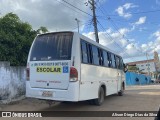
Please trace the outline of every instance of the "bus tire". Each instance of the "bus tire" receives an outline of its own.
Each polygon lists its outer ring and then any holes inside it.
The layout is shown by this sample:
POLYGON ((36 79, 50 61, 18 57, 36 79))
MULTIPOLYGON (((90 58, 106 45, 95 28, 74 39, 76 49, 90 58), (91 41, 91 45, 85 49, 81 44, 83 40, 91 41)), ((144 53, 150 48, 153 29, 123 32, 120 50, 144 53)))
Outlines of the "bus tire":
POLYGON ((103 101, 104 103, 105 96, 105 92, 103 88, 104 87, 101 87, 98 94, 98 98, 96 99, 94 99, 94 104, 99 106, 102 105, 103 101))
POLYGON ((122 83, 122 86, 120 91, 118 92, 118 96, 123 96, 124 94, 124 83, 122 83))

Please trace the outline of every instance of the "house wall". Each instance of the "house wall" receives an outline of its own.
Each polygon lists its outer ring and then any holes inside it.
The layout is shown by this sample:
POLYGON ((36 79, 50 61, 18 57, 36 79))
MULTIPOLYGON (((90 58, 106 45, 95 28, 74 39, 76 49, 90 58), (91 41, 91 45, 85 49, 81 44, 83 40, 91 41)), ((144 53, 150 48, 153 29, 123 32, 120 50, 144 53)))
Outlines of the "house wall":
POLYGON ((152 72, 156 72, 156 67, 154 62, 151 62, 147 63, 140 63, 135 65, 139 68, 140 71, 141 69, 143 73, 144 72, 148 72, 148 71, 152 72), (143 68, 145 70, 142 70, 143 68))
POLYGON ((0 102, 9 102, 15 99, 17 99, 25 95, 25 84, 26 78, 25 67, 21 66, 23 67, 18 67, 10 66, 10 63, 8 62, 0 62, 0 102))

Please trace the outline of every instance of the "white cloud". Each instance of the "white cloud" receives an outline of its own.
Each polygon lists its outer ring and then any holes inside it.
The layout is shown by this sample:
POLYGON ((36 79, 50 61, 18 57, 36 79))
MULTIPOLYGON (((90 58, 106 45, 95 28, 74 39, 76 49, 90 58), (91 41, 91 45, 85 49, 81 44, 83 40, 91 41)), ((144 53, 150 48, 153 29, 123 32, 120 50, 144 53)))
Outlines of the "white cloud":
MULTIPOLYGON (((88 15, 85 14, 73 8, 72 7, 68 8, 69 6, 61 1, 61 3, 55 0, 0 0, 0 11, 2 15, 1 16, 7 14, 5 13, 11 12, 16 13, 22 20, 27 22, 31 24, 32 25, 34 29, 38 29, 41 26, 46 26, 50 31, 54 31, 58 30, 59 31, 66 30, 70 30, 74 29, 77 25, 75 19, 76 18, 77 18, 81 21, 85 21, 88 19, 88 15)), ((78 2, 74 0, 69 0, 70 3, 79 8, 82 9, 87 12, 91 12, 88 7, 85 6, 84 3, 85 0, 78 2)))
POLYGON ((150 54, 151 55, 153 55, 153 52, 156 51, 160 54, 160 30, 158 30, 152 34, 152 38, 153 40, 147 43, 143 44, 140 46, 138 47, 140 48, 142 52, 146 52, 150 54))
MULTIPOLYGON (((141 17, 138 19, 139 20, 133 23, 131 23, 132 26, 131 31, 135 30, 138 26, 145 23, 147 18, 148 17, 145 16, 141 17)), ((142 27, 138 29, 140 32, 147 29, 146 27, 142 27)))
POLYGON ((157 44, 160 44, 160 30, 156 31, 155 34, 154 32, 152 36, 154 36, 156 40, 155 40, 157 44))
POLYGON ((115 38, 113 39, 117 39, 121 38, 122 39, 129 31, 130 33, 130 30, 126 28, 120 28, 118 31, 114 32, 110 32, 111 37, 115 38))
POLYGON ((144 24, 146 21, 146 16, 142 17, 140 17, 138 21, 134 23, 137 25, 144 24))
POLYGON ((156 4, 159 5, 160 5, 160 0, 156 0, 156 4))
POLYGON ((156 32, 152 34, 156 37, 160 37, 160 31, 156 31, 156 32))
POLYGON ((126 18, 130 18, 132 15, 130 13, 126 13, 124 12, 124 8, 121 6, 117 8, 116 11, 119 15, 120 16, 126 18))
POLYGON ((122 6, 119 6, 115 11, 117 12, 119 16, 126 18, 128 18, 132 17, 132 14, 125 11, 132 8, 138 7, 139 6, 132 4, 134 3, 127 3, 122 6))
POLYGON ((140 32, 148 29, 146 28, 148 27, 140 27, 139 30, 140 32))
POLYGON ((123 5, 123 6, 126 10, 132 8, 138 7, 139 6, 132 4, 134 3, 127 3, 123 5))
POLYGON ((119 32, 124 35, 128 33, 129 31, 130 30, 126 28, 123 28, 119 29, 119 32))
MULTIPOLYGON (((41 0, 1 0, 0 3, 0 12, 1 12, 0 16, 4 15, 9 12, 13 12, 17 14, 22 20, 30 23, 33 27, 35 29, 39 28, 41 26, 45 26, 51 31, 67 30, 71 30, 77 26, 75 19, 76 18, 77 18, 81 21, 85 21, 84 22, 88 19, 88 15, 85 15, 85 14, 74 9, 72 10, 64 5, 54 0, 45 0, 47 1, 41 0)), ((114 51, 119 54, 124 55, 124 57, 128 57, 124 53, 120 47, 119 49, 118 44, 120 46, 131 56, 135 56, 139 54, 140 52, 136 50, 134 50, 139 48, 143 52, 145 47, 145 51, 153 51, 154 49, 160 52, 160 30, 155 32, 153 35, 155 37, 155 41, 150 42, 145 44, 149 47, 147 48, 146 49, 145 45, 138 45, 134 47, 133 44, 132 44, 125 39, 124 39, 123 35, 125 36, 134 29, 134 27, 129 29, 127 28, 123 28, 119 29, 120 33, 112 30, 111 28, 103 32, 99 32, 99 35, 100 43, 106 46, 114 51), (106 33, 110 34, 110 38, 106 33), (116 45, 114 41, 116 41, 117 45, 116 45)), ((133 15, 128 12, 131 8, 133 8, 138 7, 132 3, 127 3, 118 7, 115 11, 121 16, 125 18, 129 18, 133 15)), ((87 12, 91 12, 89 8, 84 5, 84 1, 86 1, 87 0, 82 0, 81 3, 74 0, 69 0, 69 2, 81 9, 82 9, 87 12)), ((88 33, 84 34, 92 39, 95 39, 93 31, 88 33)), ((137 23, 141 24, 146 21, 146 17, 144 21, 139 19, 139 23, 137 20, 137 23)), ((84 26, 80 28, 83 29, 84 26)), ((135 40, 131 42, 136 42, 135 40)))
POLYGON ((132 44, 128 44, 126 47, 127 51, 128 50, 134 49, 134 45, 131 43, 132 44))
MULTIPOLYGON (((105 46, 120 55, 125 59, 129 58, 133 60, 130 61, 134 61, 138 58, 134 59, 133 57, 136 57, 145 56, 145 54, 146 52, 152 56, 154 51, 156 50, 159 54, 160 52, 160 41, 158 41, 160 37, 160 31, 157 31, 154 33, 153 34, 155 38, 155 40, 153 40, 147 43, 141 44, 136 41, 137 40, 131 39, 127 40, 120 34, 116 31, 114 31, 110 28, 103 32, 99 32, 99 36, 100 44, 104 45, 105 46), (107 33, 110 34, 111 37, 109 37, 108 38, 107 33)), ((122 33, 123 33, 126 37, 128 33, 132 31, 126 28, 122 28, 118 30, 122 33)), ((84 35, 91 38, 91 39, 95 39, 94 34, 95 33, 91 32, 84 34, 84 35)))
MULTIPOLYGON (((114 51, 119 54, 122 54, 122 49, 125 49, 126 45, 127 47, 128 42, 129 41, 124 38, 123 39, 123 35, 126 35, 129 31, 129 29, 125 28, 123 28, 119 29, 119 32, 115 31, 114 31, 110 28, 108 29, 107 30, 103 32, 99 32, 99 36, 100 44, 104 45, 105 46, 113 51, 114 51), (120 31, 121 33, 121 34, 119 33, 120 31), (107 35, 108 34, 110 35, 107 35)), ((94 33, 92 32, 88 32, 90 33, 86 33, 82 34, 90 38, 91 39, 95 40, 94 33)))
POLYGON ((90 32, 88 33, 83 33, 84 36, 86 36, 95 41, 95 39, 94 34, 95 36, 94 32, 90 32))
POLYGON ((128 43, 129 42, 125 39, 121 39, 120 42, 122 46, 123 47, 127 45, 128 43))
POLYGON ((142 44, 141 47, 143 51, 147 51, 148 47, 148 45, 146 44, 142 44))

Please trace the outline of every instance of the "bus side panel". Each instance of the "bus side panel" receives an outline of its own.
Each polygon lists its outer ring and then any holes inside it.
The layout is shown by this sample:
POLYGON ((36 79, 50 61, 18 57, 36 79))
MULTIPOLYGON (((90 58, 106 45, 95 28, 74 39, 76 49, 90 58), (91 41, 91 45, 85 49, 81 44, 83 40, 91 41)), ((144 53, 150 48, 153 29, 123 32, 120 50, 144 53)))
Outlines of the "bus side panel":
POLYGON ((81 67, 80 69, 81 65, 80 67, 81 60, 80 47, 80 39, 79 34, 75 33, 74 32, 73 40, 72 49, 71 62, 71 66, 76 68, 78 72, 78 82, 81 78, 81 73, 80 75, 81 71, 81 67))
POLYGON ((120 91, 122 87, 122 84, 125 80, 125 74, 122 70, 118 70, 118 91, 120 91))
POLYGON ((107 68, 108 67, 103 67, 92 65, 85 64, 81 64, 81 74, 80 91, 80 100, 85 100, 98 98, 98 91, 101 84, 105 84, 106 86, 106 95, 108 95, 112 94, 117 93, 117 83, 118 85, 117 78, 117 69, 107 68))

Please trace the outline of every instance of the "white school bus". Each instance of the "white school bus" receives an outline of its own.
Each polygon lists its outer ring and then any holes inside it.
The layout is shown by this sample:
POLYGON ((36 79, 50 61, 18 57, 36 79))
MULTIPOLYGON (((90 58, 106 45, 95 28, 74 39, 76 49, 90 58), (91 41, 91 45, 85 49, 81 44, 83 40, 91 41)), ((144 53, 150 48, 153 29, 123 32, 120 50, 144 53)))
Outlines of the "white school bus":
POLYGON ((124 66, 122 58, 118 55, 105 47, 86 37, 76 32, 55 32, 51 33, 42 34, 37 36, 32 44, 28 57, 26 75, 27 73, 26 90, 26 97, 36 98, 40 99, 60 101, 72 101, 72 102, 88 100, 90 104, 100 105, 102 104, 106 96, 117 93, 119 95, 123 95, 125 84, 124 80, 125 80, 124 66))

